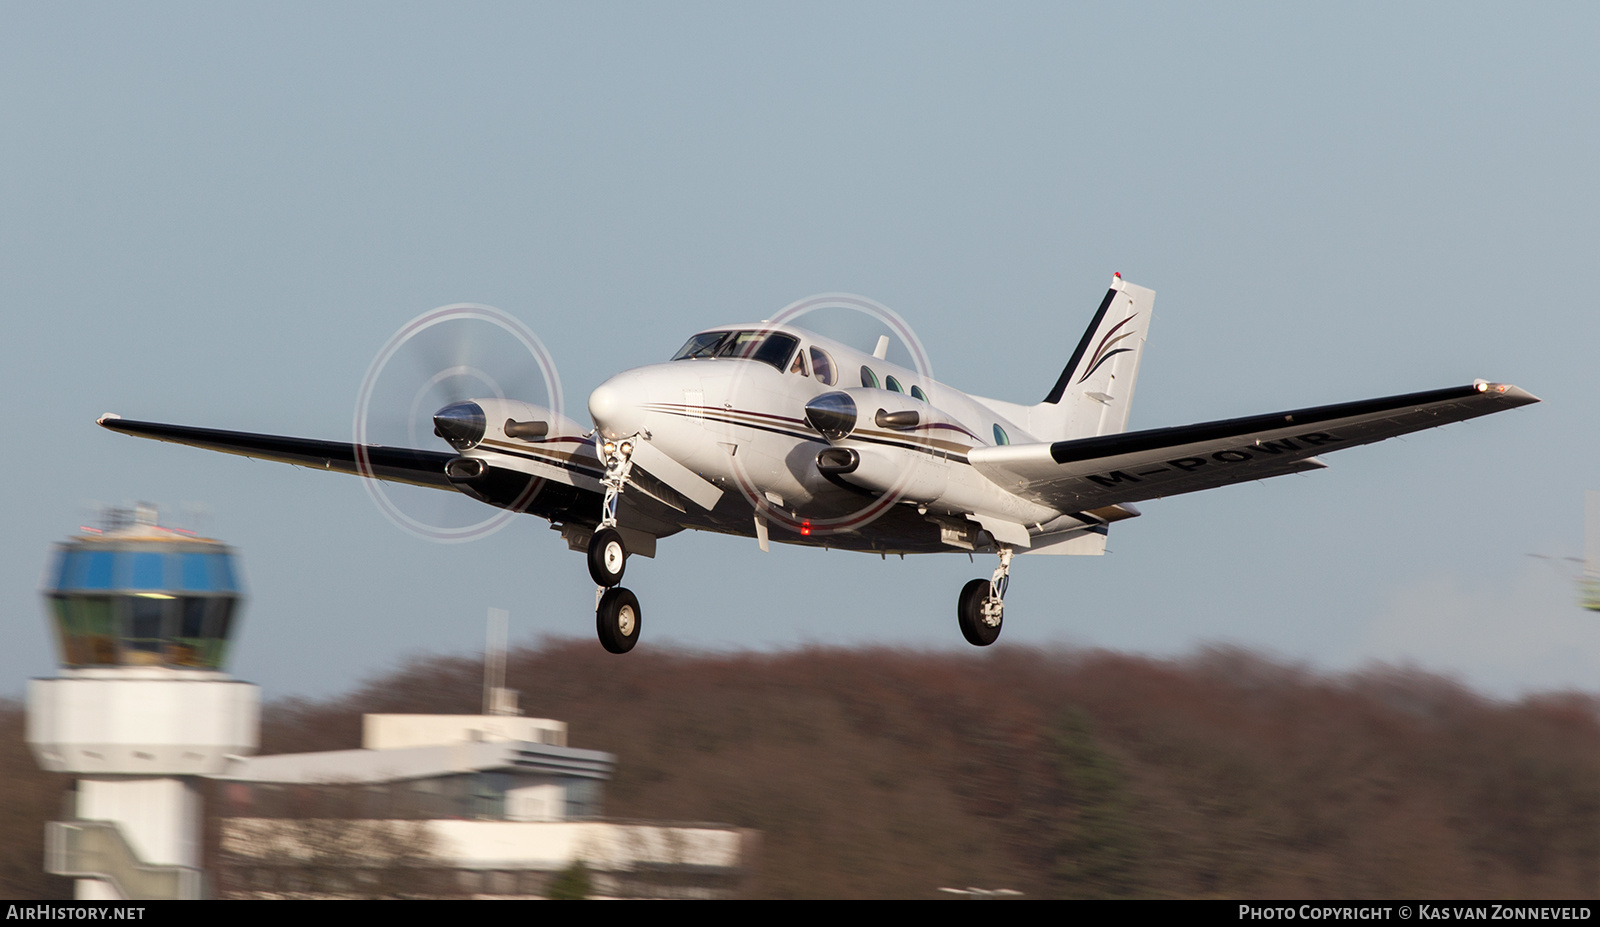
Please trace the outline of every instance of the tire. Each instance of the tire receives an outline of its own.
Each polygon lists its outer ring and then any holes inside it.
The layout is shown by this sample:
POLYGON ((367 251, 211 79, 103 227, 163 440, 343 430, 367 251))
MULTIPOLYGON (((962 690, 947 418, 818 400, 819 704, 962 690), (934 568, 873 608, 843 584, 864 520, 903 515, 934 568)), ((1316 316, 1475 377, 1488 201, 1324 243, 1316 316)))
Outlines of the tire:
POLYGON ((621 536, 615 529, 605 528, 594 533, 588 548, 588 566, 591 576, 599 586, 614 587, 619 584, 625 571, 627 552, 621 536))
POLYGON ((602 645, 609 653, 620 654, 630 651, 639 639, 642 621, 642 613, 636 596, 627 588, 615 587, 604 593, 596 611, 597 633, 602 645))
POLYGON ((988 646, 998 638, 1004 618, 992 626, 986 623, 983 616, 983 603, 991 594, 991 582, 987 579, 974 579, 966 584, 961 591, 958 601, 958 620, 964 639, 976 646, 988 646))

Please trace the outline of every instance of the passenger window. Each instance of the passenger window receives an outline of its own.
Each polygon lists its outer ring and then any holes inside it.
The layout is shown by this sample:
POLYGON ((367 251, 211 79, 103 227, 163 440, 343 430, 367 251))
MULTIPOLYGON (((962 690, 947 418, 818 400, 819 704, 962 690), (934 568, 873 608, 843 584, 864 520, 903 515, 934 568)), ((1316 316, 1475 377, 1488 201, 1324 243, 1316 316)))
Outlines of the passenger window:
POLYGON ((1004 429, 997 423, 993 427, 993 431, 996 445, 999 446, 1009 445, 1010 441, 1008 436, 1004 429))
POLYGON ((896 378, 891 375, 886 377, 885 382, 885 388, 891 391, 899 393, 904 393, 903 388, 896 378))
POLYGON ((809 349, 812 368, 815 378, 825 385, 831 386, 835 384, 836 380, 835 368, 830 355, 820 348, 814 346, 809 349))
POLYGON ((862 366, 860 373, 862 386, 869 388, 880 388, 880 383, 875 373, 868 366, 862 366))
POLYGON ((912 397, 923 402, 929 402, 927 395, 924 392, 919 386, 913 385, 910 390, 912 397))
POLYGON ((804 360, 804 352, 797 352, 789 371, 791 373, 797 373, 803 376, 808 376, 804 360))

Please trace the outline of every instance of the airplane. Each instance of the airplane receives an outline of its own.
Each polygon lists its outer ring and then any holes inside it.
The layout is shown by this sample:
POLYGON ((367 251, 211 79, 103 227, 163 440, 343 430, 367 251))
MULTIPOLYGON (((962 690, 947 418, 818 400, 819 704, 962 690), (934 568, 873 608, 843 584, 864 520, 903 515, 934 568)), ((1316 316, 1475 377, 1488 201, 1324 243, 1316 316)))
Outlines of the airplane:
POLYGON ((1479 379, 1463 386, 1130 433, 1125 427, 1151 322, 1155 292, 1116 276, 1054 384, 1041 401, 1028 405, 971 395, 887 360, 887 336, 870 352, 782 322, 717 326, 695 333, 668 361, 621 372, 592 391, 587 403, 592 429, 546 407, 501 397, 453 401, 433 413, 434 432, 451 450, 400 448, 133 421, 107 412, 97 423, 114 432, 464 494, 489 505, 548 519, 573 550, 585 552, 597 591, 596 628, 603 647, 614 654, 630 652, 640 637, 643 613, 636 595, 620 585, 629 556, 655 557, 658 540, 690 528, 752 538, 766 551, 772 541, 879 554, 988 552, 999 560, 990 577, 968 581, 957 597, 958 626, 968 643, 987 647, 999 637, 1014 554, 1103 554, 1110 524, 1139 516, 1137 502, 1326 467, 1319 455, 1540 401, 1519 387, 1479 379))

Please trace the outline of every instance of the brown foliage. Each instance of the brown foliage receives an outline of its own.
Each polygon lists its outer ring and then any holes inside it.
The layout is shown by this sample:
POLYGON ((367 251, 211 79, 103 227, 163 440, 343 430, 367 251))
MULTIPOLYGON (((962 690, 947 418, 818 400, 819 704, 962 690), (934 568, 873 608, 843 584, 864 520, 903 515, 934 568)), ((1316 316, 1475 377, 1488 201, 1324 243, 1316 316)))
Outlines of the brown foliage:
MULTIPOLYGON (((1330 677, 1229 649, 1169 662, 1100 652, 1037 652, 1011 647, 962 654, 818 648, 771 654, 700 654, 653 646, 618 658, 585 641, 551 641, 510 654, 506 677, 529 714, 568 721, 572 746, 608 750, 619 758, 606 813, 621 818, 716 821, 761 831, 761 856, 747 890, 762 897, 934 897, 941 886, 1017 889, 1033 897, 1575 897, 1600 891, 1600 707, 1592 696, 1556 693, 1507 703, 1488 700, 1440 677, 1393 669, 1330 677)), ((340 699, 270 703, 263 713, 263 753, 358 747, 362 712, 477 713, 482 674, 476 659, 423 658, 340 699)), ((56 814, 63 781, 39 772, 21 742, 21 711, 13 705, 0 718, 13 728, 0 821, 11 856, 0 857, 3 884, 15 898, 37 892, 42 822, 56 814)))
POLYGON ((45 822, 60 819, 63 800, 71 781, 64 775, 42 772, 25 742, 26 711, 21 703, 0 699, 0 782, 5 783, 0 795, 0 898, 15 900, 41 900, 71 898, 72 880, 43 873, 45 822))
MULTIPOLYGON (((552 641, 511 654, 506 677, 529 713, 569 721, 573 746, 610 750, 620 758, 606 808, 612 816, 717 821, 761 830, 764 850, 751 891, 769 897, 931 897, 941 885, 1014 888, 1033 896, 1416 897, 1587 895, 1598 889, 1600 728, 1593 698, 1556 694, 1511 704, 1487 701, 1442 678, 1393 669, 1331 678, 1234 650, 1214 650, 1175 663, 1105 653, 1037 652, 1013 648, 970 654, 818 649, 772 654, 698 654, 655 647, 617 659, 586 641, 552 641)), ((481 674, 476 661, 452 658, 418 661, 339 704, 295 704, 274 720, 286 739, 302 725, 322 750, 355 745, 360 711, 477 712, 481 674)))

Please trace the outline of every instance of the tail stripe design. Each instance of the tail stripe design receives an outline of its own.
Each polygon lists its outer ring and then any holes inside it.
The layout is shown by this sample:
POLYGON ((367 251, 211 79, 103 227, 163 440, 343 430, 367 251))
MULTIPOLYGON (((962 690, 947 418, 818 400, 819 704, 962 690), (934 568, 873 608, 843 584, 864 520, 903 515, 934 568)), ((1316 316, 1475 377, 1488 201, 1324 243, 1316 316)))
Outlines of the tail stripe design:
POLYGON ((1128 317, 1108 331, 1098 348, 1089 368, 1079 379, 1080 383, 1087 379, 1102 365, 1112 357, 1118 354, 1128 352, 1131 348, 1120 348, 1106 353, 1106 348, 1133 335, 1134 331, 1124 333, 1113 340, 1113 336, 1118 330, 1135 319, 1137 314, 1128 317))
POLYGON ((1098 328, 1118 291, 1109 288, 1095 315, 1071 358, 1052 389, 1043 401, 1052 404, 1059 403, 1071 381, 1072 374, 1089 349, 1093 334, 1098 328))

